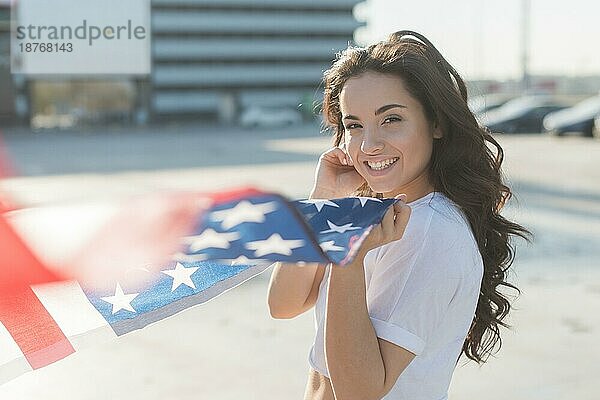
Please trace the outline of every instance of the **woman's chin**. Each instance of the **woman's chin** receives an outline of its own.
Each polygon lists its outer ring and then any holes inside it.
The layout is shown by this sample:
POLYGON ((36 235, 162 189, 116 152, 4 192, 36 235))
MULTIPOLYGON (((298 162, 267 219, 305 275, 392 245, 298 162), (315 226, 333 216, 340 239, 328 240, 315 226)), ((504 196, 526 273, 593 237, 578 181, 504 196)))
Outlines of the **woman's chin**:
POLYGON ((374 193, 388 193, 393 191, 397 189, 397 185, 389 184, 380 180, 375 179, 367 174, 361 172, 360 174, 364 179, 374 193))
POLYGON ((393 191, 395 189, 394 188, 387 185, 381 185, 381 183, 377 184, 373 184, 369 183, 369 187, 371 188, 374 193, 388 193, 393 191))

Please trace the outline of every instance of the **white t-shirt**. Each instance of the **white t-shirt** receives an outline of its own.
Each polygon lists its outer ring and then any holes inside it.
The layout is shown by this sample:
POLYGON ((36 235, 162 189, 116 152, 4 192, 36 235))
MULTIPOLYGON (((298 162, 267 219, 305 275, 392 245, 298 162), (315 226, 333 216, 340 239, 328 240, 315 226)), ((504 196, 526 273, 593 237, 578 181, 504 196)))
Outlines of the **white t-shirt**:
MULTIPOLYGON (((365 256, 366 300, 369 315, 377 336, 407 349, 416 356, 398 378, 393 388, 383 399, 438 400, 445 400, 456 363, 475 313, 483 274, 483 261, 467 219, 457 205, 440 192, 432 192, 408 204, 411 208, 411 216, 402 238, 369 251, 365 256)), ((309 363, 312 368, 329 378, 325 359, 324 334, 327 291, 331 264, 328 264, 320 287, 314 313, 316 334, 309 356, 309 363)))

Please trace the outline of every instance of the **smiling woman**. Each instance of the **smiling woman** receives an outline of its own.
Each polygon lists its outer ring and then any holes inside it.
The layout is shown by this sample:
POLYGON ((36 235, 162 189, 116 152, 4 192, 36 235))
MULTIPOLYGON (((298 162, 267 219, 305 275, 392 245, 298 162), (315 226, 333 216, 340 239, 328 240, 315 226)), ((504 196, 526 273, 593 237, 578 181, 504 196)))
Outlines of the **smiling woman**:
POLYGON ((315 306, 316 333, 309 357, 310 371, 304 399, 378 399, 445 400, 455 366, 461 355, 482 364, 500 340, 499 326, 510 310, 510 302, 496 289, 502 285, 519 290, 503 279, 515 256, 509 237, 514 234, 528 240, 529 230, 504 218, 500 212, 513 193, 502 180, 503 150, 487 130, 479 126, 468 106, 465 84, 456 71, 424 36, 412 31, 399 31, 380 42, 364 48, 350 46, 340 54, 324 75, 323 117, 333 136, 333 147, 322 154, 317 165, 311 198, 330 198, 356 196, 404 198, 370 234, 353 262, 346 267, 317 265, 301 268, 285 268, 280 264, 274 269, 269 288, 269 307, 274 318, 292 318, 315 306))
POLYGON ((423 107, 407 90, 400 77, 373 72, 366 72, 348 80, 340 93, 340 109, 344 126, 344 141, 350 162, 354 164, 358 173, 367 178, 371 189, 389 198, 401 193, 407 194, 409 201, 418 198, 434 190, 428 178, 427 165, 431 157, 433 140, 443 137, 440 128, 429 123, 423 107), (372 105, 380 103, 384 99, 392 102, 371 111, 372 105))

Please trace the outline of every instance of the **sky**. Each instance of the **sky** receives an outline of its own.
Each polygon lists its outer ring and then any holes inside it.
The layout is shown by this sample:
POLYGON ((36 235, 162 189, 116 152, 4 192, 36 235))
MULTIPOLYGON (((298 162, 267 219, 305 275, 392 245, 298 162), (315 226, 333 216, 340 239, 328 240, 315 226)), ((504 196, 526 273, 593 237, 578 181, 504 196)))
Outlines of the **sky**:
MULTIPOLYGON (((501 79, 520 78, 522 73, 521 61, 522 43, 521 25, 523 0, 488 1, 484 0, 422 0, 418 1, 390 0, 368 0, 355 6, 355 15, 360 20, 366 20, 367 25, 355 31, 355 41, 360 45, 365 45, 384 39, 388 34, 398 30, 409 29, 423 34, 430 40, 463 77, 470 79, 501 79)), ((565 75, 569 76, 588 75, 600 75, 600 1, 590 0, 530 0, 529 69, 531 74, 565 75)))

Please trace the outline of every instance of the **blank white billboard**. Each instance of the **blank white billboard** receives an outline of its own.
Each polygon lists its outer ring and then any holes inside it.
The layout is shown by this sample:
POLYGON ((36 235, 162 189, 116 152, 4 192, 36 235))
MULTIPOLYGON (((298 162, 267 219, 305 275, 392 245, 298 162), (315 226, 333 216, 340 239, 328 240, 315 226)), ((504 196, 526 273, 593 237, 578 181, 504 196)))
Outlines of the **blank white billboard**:
POLYGON ((34 74, 101 75, 105 74, 146 75, 150 73, 151 61, 150 0, 14 0, 11 6, 11 73, 34 74))

